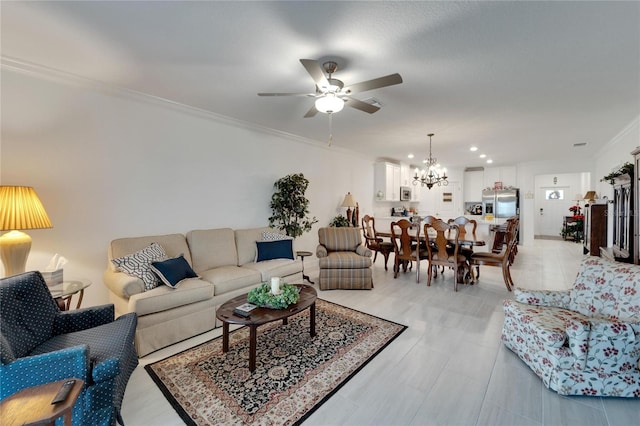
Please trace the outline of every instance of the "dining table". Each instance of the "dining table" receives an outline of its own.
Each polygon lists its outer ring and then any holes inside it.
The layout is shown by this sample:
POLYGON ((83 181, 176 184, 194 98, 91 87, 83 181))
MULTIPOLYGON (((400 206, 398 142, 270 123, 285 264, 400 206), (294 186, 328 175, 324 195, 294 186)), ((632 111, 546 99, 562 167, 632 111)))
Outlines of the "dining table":
MULTIPOLYGON (((493 237, 489 234, 481 233, 465 232, 458 235, 458 245, 474 248, 472 247, 481 247, 487 245, 487 241, 493 237)), ((375 232, 377 237, 394 239, 392 238, 391 227, 388 232, 380 231, 375 232)), ((416 232, 417 234, 418 225, 413 225, 409 230, 409 235, 415 240, 416 232)), ((449 242, 455 242, 455 233, 450 233, 448 230, 445 235, 449 242)), ((428 238, 430 242, 434 242, 436 237, 436 232, 429 232, 428 238)), ((418 239, 421 241, 426 241, 425 235, 422 232, 418 239)), ((464 275, 459 276, 460 281, 464 280, 464 275)), ((461 270, 457 273, 463 274, 461 270)))
MULTIPOLYGON (((458 242, 460 245, 479 246, 485 246, 487 241, 490 237, 490 235, 467 232, 465 233, 461 233, 458 238, 458 242)), ((375 236, 385 238, 392 238, 391 229, 387 232, 383 231, 377 231, 375 236)), ((446 232, 445 235, 449 241, 454 242, 455 240, 455 235, 449 235, 449 232, 446 232)), ((411 227, 409 233, 415 240, 416 231, 416 227, 411 227)), ((436 237, 435 232, 429 234, 429 240, 434 241, 436 237)), ((420 241, 425 241, 425 237, 423 233, 419 237, 420 241)))

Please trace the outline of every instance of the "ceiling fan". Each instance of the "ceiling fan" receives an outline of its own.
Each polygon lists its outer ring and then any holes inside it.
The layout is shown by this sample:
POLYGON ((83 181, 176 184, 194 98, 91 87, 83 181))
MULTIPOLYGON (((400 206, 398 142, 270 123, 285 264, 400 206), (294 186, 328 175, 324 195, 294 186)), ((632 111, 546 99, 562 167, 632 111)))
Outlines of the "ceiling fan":
POLYGON ((316 115, 318 111, 328 114, 332 114, 341 111, 345 104, 351 107, 371 114, 378 111, 381 107, 351 97, 353 94, 384 87, 402 83, 402 77, 397 73, 358 83, 345 87, 343 82, 331 76, 338 68, 337 62, 331 61, 323 62, 322 67, 318 61, 309 59, 300 59, 300 61, 315 82, 316 88, 315 93, 258 93, 258 96, 305 96, 315 98, 315 102, 304 117, 308 118, 316 115), (329 76, 325 78, 325 72, 329 76))

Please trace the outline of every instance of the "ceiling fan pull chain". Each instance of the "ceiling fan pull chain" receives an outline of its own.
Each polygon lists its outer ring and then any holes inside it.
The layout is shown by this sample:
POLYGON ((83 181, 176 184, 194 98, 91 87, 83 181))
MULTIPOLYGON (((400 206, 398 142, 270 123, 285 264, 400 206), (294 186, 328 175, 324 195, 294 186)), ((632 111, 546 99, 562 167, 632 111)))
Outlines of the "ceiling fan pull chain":
POLYGON ((332 113, 330 113, 328 114, 329 118, 329 131, 330 129, 328 145, 330 148, 332 145, 333 140, 332 123, 332 113))

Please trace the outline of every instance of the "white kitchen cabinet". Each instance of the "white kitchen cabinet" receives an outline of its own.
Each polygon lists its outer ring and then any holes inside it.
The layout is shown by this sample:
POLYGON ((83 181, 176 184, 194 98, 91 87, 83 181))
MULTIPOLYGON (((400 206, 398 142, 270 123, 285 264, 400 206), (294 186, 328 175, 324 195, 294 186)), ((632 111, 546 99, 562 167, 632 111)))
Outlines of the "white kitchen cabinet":
POLYGON ((483 169, 478 171, 466 171, 464 174, 464 182, 463 186, 464 200, 466 202, 482 202, 482 191, 485 187, 484 182, 484 173, 483 169))
POLYGON ((502 182, 503 187, 517 187, 517 172, 515 166, 508 166, 506 167, 493 167, 484 169, 484 183, 483 188, 493 188, 496 181, 497 182, 502 182))
POLYGON ((374 167, 374 195, 378 201, 399 201, 400 197, 399 190, 400 190, 401 174, 400 165, 386 162, 377 162, 374 167))

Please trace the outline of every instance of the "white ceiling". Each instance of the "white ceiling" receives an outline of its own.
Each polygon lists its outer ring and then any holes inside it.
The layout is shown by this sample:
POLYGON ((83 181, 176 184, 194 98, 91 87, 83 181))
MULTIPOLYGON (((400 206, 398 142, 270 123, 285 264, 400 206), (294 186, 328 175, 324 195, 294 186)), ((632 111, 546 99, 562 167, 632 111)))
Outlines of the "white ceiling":
POLYGON ((39 65, 156 96, 327 144, 329 132, 329 116, 319 113, 313 118, 302 118, 314 101, 304 97, 257 97, 257 92, 313 92, 314 84, 298 59, 336 59, 340 68, 334 76, 347 85, 393 73, 401 73, 404 83, 355 95, 357 99, 377 98, 384 107, 371 115, 348 107, 333 116, 334 146, 405 161, 407 153, 415 153, 417 163, 428 154, 428 133, 433 132, 433 153, 446 167, 484 166, 477 154, 485 153, 498 165, 552 158, 589 158, 640 114, 640 2, 199 2, 100 2, 1 2, 2 56, 6 59, 39 65), (572 144, 585 142, 588 146, 576 149, 572 144), (480 147, 476 154, 469 151, 471 144, 480 147))

